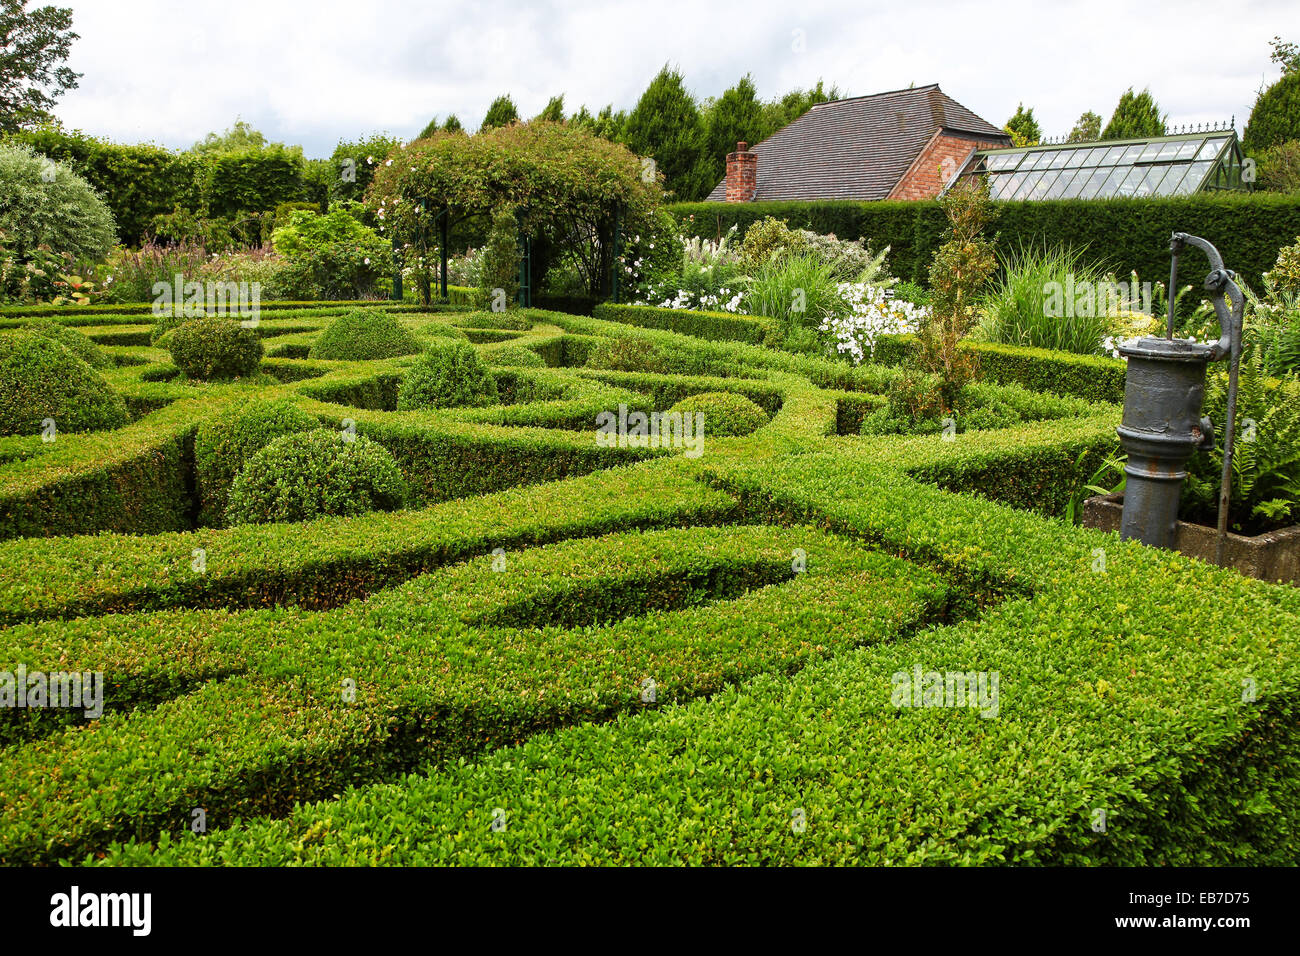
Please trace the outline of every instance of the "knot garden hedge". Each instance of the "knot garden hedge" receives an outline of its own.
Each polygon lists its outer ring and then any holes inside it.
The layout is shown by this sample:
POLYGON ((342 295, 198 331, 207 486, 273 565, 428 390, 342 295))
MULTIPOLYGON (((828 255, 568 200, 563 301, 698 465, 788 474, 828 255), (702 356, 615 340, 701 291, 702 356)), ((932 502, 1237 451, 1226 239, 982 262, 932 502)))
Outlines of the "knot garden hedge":
POLYGON ((982 389, 1021 419, 1014 427, 933 435, 857 435, 898 370, 882 364, 855 367, 762 349, 761 327, 665 311, 602 306, 595 319, 533 309, 504 315, 386 307, 424 347, 469 341, 494 375, 499 401, 489 406, 397 411, 403 375, 421 358, 313 359, 312 348, 343 305, 267 307, 261 317, 262 377, 250 384, 190 383, 150 341, 149 317, 136 309, 60 313, 114 359, 104 374, 131 418, 114 430, 0 438, 0 671, 102 673, 103 715, 87 719, 79 709, 0 708, 0 862, 11 864, 560 863, 1152 864, 1291 863, 1297 858, 1300 601, 1297 592, 1069 525, 1053 516, 1114 446, 1113 367, 1081 367, 1057 395, 1027 350, 1010 350, 982 389), (392 454, 410 491, 402 510, 284 524, 202 526, 193 450, 198 426, 252 396, 288 402, 329 430, 366 437, 392 454), (702 454, 598 440, 597 415, 662 412, 696 394, 743 395, 766 420, 740 437, 705 436, 702 454), (995 678, 996 711, 896 696, 900 676, 957 673, 995 678), (598 346, 630 339, 666 373, 588 366, 598 346))

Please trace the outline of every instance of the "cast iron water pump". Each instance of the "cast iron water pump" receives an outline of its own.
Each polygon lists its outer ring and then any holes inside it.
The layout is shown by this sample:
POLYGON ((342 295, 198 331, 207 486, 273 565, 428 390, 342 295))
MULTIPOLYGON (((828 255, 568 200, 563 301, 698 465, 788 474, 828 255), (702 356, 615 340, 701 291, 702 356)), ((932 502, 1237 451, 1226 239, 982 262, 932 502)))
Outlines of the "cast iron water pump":
POLYGON ((1208 363, 1229 358, 1229 383, 1224 441, 1224 462, 1219 499, 1216 563, 1222 564, 1227 528, 1239 364, 1245 300, 1232 271, 1226 269, 1216 248, 1203 238, 1174 232, 1170 247, 1172 255, 1167 332, 1165 337, 1148 337, 1120 345, 1119 350, 1128 360, 1123 419, 1117 433, 1127 456, 1121 537, 1157 547, 1172 548, 1175 539, 1179 501, 1187 463, 1196 451, 1214 448, 1214 425, 1201 414, 1208 363), (1173 338, 1179 255, 1188 244, 1204 251, 1213 267, 1203 286, 1210 295, 1220 324, 1221 338, 1211 345, 1173 338))

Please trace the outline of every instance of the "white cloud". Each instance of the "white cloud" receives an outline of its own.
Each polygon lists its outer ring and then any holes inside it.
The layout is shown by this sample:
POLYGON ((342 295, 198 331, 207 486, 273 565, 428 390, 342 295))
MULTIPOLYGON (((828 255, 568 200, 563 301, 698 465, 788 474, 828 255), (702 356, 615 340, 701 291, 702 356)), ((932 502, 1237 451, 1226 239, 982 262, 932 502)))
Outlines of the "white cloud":
POLYGON ((1268 40, 1295 22, 1293 4, 1283 2, 1131 4, 1115 0, 973 4, 927 0, 896 3, 651 0, 456 3, 403 0, 227 0, 209 4, 163 0, 58 0, 73 9, 77 33, 71 66, 84 74, 80 88, 66 95, 57 111, 67 125, 126 142, 148 140, 183 148, 240 116, 276 140, 303 144, 311 156, 328 155, 336 141, 382 130, 413 137, 432 116, 455 112, 467 127, 477 126, 494 96, 509 91, 526 117, 539 112, 551 95, 564 92, 566 106, 629 108, 665 61, 677 65, 698 97, 716 96, 748 71, 765 98, 824 80, 852 96, 938 81, 947 93, 994 123, 1004 122, 1020 101, 1032 106, 1047 135, 1066 133, 1085 108, 1107 116, 1124 89, 1149 87, 1173 123, 1223 121, 1234 115, 1243 126, 1259 84, 1278 75, 1268 58, 1268 40))

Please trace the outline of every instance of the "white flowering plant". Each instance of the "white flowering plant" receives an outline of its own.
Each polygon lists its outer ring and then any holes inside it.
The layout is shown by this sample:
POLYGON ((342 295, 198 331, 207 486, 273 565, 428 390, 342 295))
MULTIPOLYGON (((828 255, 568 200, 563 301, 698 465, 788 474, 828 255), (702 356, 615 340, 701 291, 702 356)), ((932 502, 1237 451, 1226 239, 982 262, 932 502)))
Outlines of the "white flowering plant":
POLYGON ((736 230, 735 226, 718 240, 705 240, 698 237, 678 237, 676 250, 673 256, 676 266, 672 272, 657 280, 648 281, 628 297, 638 304, 677 309, 741 313, 745 280, 734 244, 736 230))
POLYGON ((826 335, 837 353, 849 357, 855 365, 871 358, 881 335, 916 333, 929 316, 929 309, 895 296, 891 289, 864 283, 839 283, 836 288, 847 307, 846 313, 827 316, 819 326, 819 331, 826 335))
POLYGON ((641 304, 656 295, 663 289, 674 284, 682 269, 681 236, 675 219, 663 209, 654 212, 650 224, 621 237, 618 260, 619 280, 622 287, 620 298, 641 304))

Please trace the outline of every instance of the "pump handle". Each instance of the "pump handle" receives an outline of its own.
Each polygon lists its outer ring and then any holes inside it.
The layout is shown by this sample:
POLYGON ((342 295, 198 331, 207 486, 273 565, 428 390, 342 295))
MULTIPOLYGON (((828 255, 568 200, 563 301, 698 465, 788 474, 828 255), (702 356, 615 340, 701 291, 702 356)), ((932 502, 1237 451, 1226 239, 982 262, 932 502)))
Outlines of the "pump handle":
POLYGON ((1235 421, 1244 318, 1244 296, 1236 281, 1235 273, 1225 268, 1222 258, 1217 249, 1205 239, 1176 231, 1172 236, 1170 248, 1172 254, 1171 283, 1168 293, 1169 302, 1168 335, 1172 340, 1178 257, 1184 246, 1190 244, 1202 250, 1209 258, 1212 268, 1204 283, 1205 290, 1210 292, 1221 330, 1220 339, 1212 347, 1210 359, 1216 361, 1227 357, 1229 361, 1229 381, 1224 438, 1223 467, 1219 494, 1216 551, 1216 564, 1223 565, 1226 542, 1235 437, 1235 421), (1225 301, 1225 295, 1232 302, 1230 311, 1225 301))

